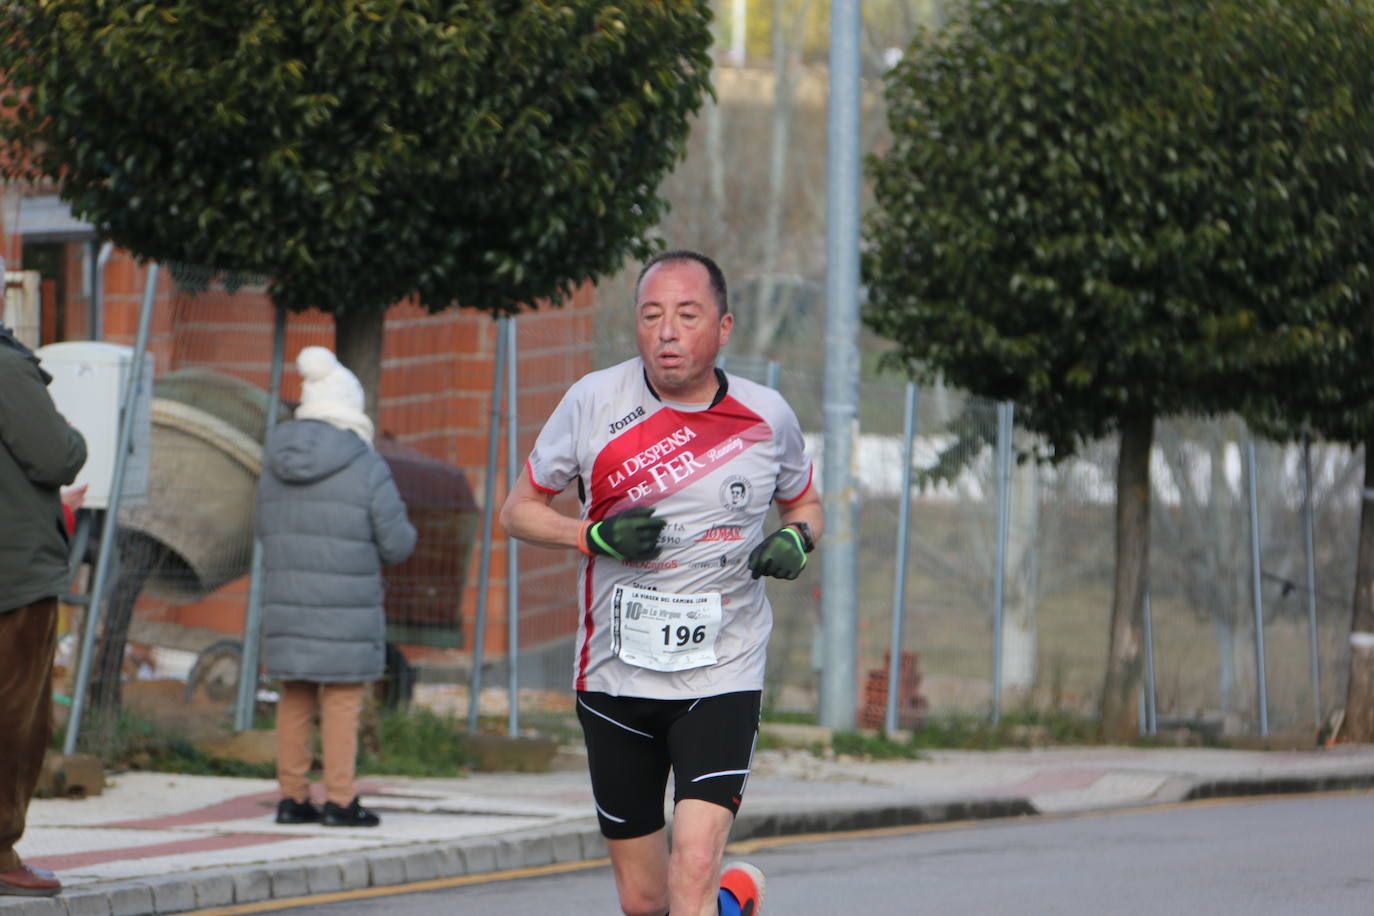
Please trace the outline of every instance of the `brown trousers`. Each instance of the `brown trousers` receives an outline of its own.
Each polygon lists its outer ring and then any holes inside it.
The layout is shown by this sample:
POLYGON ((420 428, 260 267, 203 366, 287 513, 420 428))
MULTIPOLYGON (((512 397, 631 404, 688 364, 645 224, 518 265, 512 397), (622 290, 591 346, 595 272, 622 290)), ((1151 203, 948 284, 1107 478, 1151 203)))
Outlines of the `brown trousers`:
POLYGON ((359 683, 321 683, 309 681, 292 680, 283 682, 277 709, 276 729, 277 751, 277 774, 282 797, 303 801, 309 798, 308 775, 313 758, 311 746, 311 726, 314 715, 319 709, 323 765, 323 778, 326 800, 346 807, 357 794, 354 785, 360 711, 366 685, 359 683))
POLYGON ((57 598, 47 598, 17 609, 0 613, 0 741, 4 746, 0 753, 0 873, 12 870, 23 864, 14 849, 24 832, 28 805, 36 787, 52 728, 52 667, 57 635, 57 598))

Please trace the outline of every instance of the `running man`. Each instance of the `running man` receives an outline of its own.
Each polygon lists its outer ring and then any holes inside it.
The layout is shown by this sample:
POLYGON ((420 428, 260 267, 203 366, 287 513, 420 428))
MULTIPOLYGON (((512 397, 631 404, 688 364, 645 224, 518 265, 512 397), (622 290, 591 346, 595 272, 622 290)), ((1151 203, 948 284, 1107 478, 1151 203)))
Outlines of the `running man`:
POLYGON ((536 545, 582 551, 578 587, 579 617, 574 682, 600 828, 607 841, 623 913, 639 916, 756 916, 762 911, 763 875, 745 862, 721 872, 724 848, 748 779, 757 735, 771 610, 761 577, 797 578, 822 531, 822 510, 798 421, 784 399, 771 389, 725 373, 714 365, 733 328, 724 277, 713 260, 695 252, 672 250, 647 262, 635 283, 638 357, 583 377, 570 388, 541 431, 524 471, 501 509, 501 524, 509 535, 536 545), (550 500, 575 481, 582 505, 579 519, 553 509, 550 500), (674 776, 673 843, 669 850, 663 801, 670 768, 674 776), (781 526, 765 536, 764 526, 770 505, 777 504, 781 526))

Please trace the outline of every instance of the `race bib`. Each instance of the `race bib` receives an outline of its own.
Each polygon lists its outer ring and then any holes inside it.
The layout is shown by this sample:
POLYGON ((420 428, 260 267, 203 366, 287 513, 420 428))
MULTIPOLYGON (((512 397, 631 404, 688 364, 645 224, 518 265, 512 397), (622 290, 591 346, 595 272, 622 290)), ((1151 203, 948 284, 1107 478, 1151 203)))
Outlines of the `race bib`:
POLYGON ((719 593, 683 594, 667 593, 630 586, 616 585, 612 598, 612 652, 628 664, 664 672, 680 671, 714 664, 717 660, 715 645, 721 627, 722 607, 719 593))

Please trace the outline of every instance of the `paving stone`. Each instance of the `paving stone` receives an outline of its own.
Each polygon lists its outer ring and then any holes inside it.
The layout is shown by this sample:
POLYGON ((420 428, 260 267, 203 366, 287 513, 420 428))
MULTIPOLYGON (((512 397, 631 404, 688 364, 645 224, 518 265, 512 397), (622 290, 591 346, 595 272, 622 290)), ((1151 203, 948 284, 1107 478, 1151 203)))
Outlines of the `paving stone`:
POLYGON ((110 916, 111 912, 109 898, 104 892, 90 891, 65 892, 63 896, 69 916, 110 916))
POLYGON ((433 849, 427 848, 409 850, 405 855, 405 865, 404 869, 407 882, 428 881, 439 877, 440 872, 438 853, 433 849))
POLYGON ((306 870, 300 863, 269 868, 269 873, 272 899, 281 899, 304 896, 308 893, 306 870))
POLYGON ((551 838, 553 861, 559 863, 582 861, 583 855, 580 831, 575 829, 557 831, 551 838))
POLYGON ((537 867, 554 863, 553 845, 550 837, 544 832, 511 838, 517 850, 515 858, 517 863, 512 867, 537 867))
POLYGON ((227 906, 234 902, 234 882, 229 874, 203 874, 198 876, 195 885, 197 908, 206 908, 227 906))
POLYGON ((237 871, 232 875, 234 890, 234 903, 239 904, 256 902, 271 899, 272 894, 272 887, 270 875, 265 869, 254 868, 237 871))
POLYGON ((519 842, 507 837, 502 837, 495 842, 496 862, 496 870, 503 871, 521 867, 525 864, 521 858, 522 852, 519 842))
POLYGON ((468 874, 468 868, 462 851, 456 844, 449 843, 439 846, 436 850, 439 861, 439 871, 440 877, 458 877, 468 874))
POLYGON ((384 853, 369 857, 370 880, 371 886, 387 886, 405 883, 406 878, 405 869, 405 856, 401 853, 384 853))
POLYGON ((145 884, 130 884, 107 887, 106 892, 109 898, 112 916, 143 916, 155 912, 152 890, 145 884))
POLYGON ((355 855, 341 858, 340 863, 342 876, 343 890, 356 890, 370 886, 371 877, 369 863, 365 856, 355 855))
POLYGON ((154 912, 160 914, 184 912, 196 909, 197 904, 193 878, 186 876, 170 876, 163 878, 153 878, 142 881, 152 892, 154 912))
POLYGON ((309 894, 331 893, 343 890, 343 872, 341 864, 338 860, 320 860, 306 863, 304 869, 307 888, 309 894))
POLYGON ((605 838, 598 829, 589 829, 581 834, 582 860, 602 859, 608 856, 608 849, 605 838))
POLYGON ((467 874, 478 874, 497 870, 497 844, 491 839, 475 839, 458 844, 467 866, 467 874))
POLYGON ((0 899, 0 912, 7 916, 68 916, 68 911, 62 899, 58 898, 36 898, 6 897, 0 899))

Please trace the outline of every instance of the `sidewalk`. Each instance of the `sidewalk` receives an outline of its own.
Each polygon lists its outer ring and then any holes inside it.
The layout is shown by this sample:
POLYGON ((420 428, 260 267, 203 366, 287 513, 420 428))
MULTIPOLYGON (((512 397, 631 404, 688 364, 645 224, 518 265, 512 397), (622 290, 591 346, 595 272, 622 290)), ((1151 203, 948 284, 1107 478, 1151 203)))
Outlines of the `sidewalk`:
MULTIPOLYGON (((133 772, 110 775, 103 795, 81 800, 34 800, 20 851, 27 863, 59 872, 65 892, 51 900, 0 896, 0 916, 144 916, 599 858, 606 852, 597 830, 586 775, 573 759, 566 769, 548 773, 481 773, 458 779, 377 778, 360 784, 364 802, 382 815, 382 826, 371 830, 275 825, 273 781, 133 772)), ((760 751, 732 840, 976 818, 1097 811, 1218 796, 1374 788, 1374 744, 1295 752, 1107 747, 985 752, 933 752, 926 760, 893 762, 819 758, 806 751, 760 751)))

